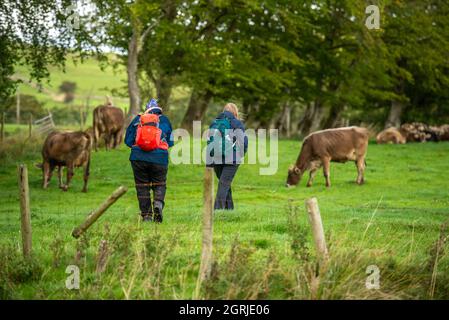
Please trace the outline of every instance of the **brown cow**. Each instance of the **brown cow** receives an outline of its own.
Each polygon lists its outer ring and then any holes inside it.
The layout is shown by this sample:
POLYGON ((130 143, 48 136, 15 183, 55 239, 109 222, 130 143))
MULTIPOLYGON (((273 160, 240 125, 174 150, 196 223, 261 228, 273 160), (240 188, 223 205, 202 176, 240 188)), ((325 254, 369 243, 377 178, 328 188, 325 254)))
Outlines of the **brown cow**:
POLYGON ((124 121, 125 119, 123 111, 119 108, 115 107, 110 103, 106 105, 100 106, 94 109, 93 114, 94 146, 96 152, 97 150, 97 143, 101 136, 104 136, 106 151, 110 148, 115 148, 121 144, 123 137, 124 121))
POLYGON ((376 140, 378 144, 392 143, 395 144, 405 144, 406 142, 406 138, 404 134, 399 129, 392 127, 391 127, 384 130, 377 135, 376 140))
POLYGON ((307 187, 311 186, 317 170, 322 166, 326 182, 326 187, 330 187, 330 162, 337 162, 344 163, 348 161, 355 161, 358 172, 358 176, 356 181, 360 186, 364 181, 365 159, 368 145, 369 133, 366 128, 354 127, 346 127, 342 128, 324 130, 312 133, 304 139, 301 150, 295 165, 288 170, 287 187, 297 185, 305 171, 309 170, 310 174, 307 187))
POLYGON ((82 191, 87 193, 87 184, 89 175, 91 146, 91 138, 87 133, 79 131, 77 132, 53 132, 48 135, 44 143, 42 151, 43 161, 42 167, 43 171, 43 188, 46 189, 50 181, 53 171, 56 166, 58 167, 58 172, 59 186, 63 191, 67 191, 71 180, 73 176, 75 167, 84 167, 84 185, 82 191), (62 172, 63 166, 67 166, 67 180, 65 186, 62 181, 62 172))

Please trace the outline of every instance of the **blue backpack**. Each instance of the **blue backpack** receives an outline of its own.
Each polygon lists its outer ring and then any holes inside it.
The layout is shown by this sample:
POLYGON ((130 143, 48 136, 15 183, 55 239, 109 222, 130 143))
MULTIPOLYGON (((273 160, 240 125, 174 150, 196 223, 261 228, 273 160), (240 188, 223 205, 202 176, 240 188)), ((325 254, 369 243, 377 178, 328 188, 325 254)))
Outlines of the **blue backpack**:
MULTIPOLYGON (((207 146, 221 138, 222 145, 221 147, 221 156, 226 156, 232 152, 236 151, 236 144, 230 134, 232 128, 231 123, 229 119, 225 117, 226 118, 216 119, 214 120, 209 129, 212 134, 207 142, 207 146)), ((212 149, 211 156, 214 156, 214 149, 212 149)))

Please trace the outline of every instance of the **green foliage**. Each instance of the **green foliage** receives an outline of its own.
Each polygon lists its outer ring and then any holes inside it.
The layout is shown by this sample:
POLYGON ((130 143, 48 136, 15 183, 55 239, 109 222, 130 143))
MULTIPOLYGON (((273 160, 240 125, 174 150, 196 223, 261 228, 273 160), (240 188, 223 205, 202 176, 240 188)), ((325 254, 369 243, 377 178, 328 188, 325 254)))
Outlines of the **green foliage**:
POLYGON ((0 5, 0 14, 2 21, 0 28, 0 49, 2 58, 0 65, 0 102, 2 103, 14 93, 18 81, 12 78, 18 65, 25 65, 29 70, 30 78, 39 81, 49 77, 49 65, 63 68, 66 56, 71 50, 79 52, 82 57, 88 53, 80 51, 90 37, 85 25, 80 23, 78 28, 73 28, 67 22, 71 17, 69 8, 72 4, 72 0, 64 0, 60 1, 3 1, 0 5))

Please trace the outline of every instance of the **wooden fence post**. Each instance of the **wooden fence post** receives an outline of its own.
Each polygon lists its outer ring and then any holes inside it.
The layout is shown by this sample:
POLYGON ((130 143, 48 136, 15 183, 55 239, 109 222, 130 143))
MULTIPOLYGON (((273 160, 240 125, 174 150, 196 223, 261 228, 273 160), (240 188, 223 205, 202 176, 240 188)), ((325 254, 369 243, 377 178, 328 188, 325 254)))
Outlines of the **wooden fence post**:
POLYGON ((328 254, 325 238, 323 226, 318 205, 317 199, 313 197, 309 199, 305 202, 310 224, 311 224, 312 232, 318 257, 326 259, 328 254))
POLYGON ((202 251, 200 269, 199 277, 200 283, 204 280, 209 277, 211 269, 212 262, 213 240, 213 186, 214 182, 213 177, 213 168, 207 167, 205 171, 204 183, 203 206, 203 230, 202 247, 202 251))
POLYGON ((30 216, 31 218, 30 210, 29 195, 28 174, 26 165, 20 164, 18 167, 18 178, 20 198, 21 220, 21 228, 22 242, 23 254, 25 258, 29 258, 31 256, 32 244, 32 234, 30 216))
POLYGON ((32 115, 30 115, 29 120, 29 138, 31 138, 32 134, 32 115))
POLYGON ((72 237, 79 238, 81 234, 85 232, 107 209, 120 198, 123 194, 127 192, 127 187, 121 186, 115 190, 99 207, 91 212, 83 223, 72 232, 72 237))
POLYGON ((17 124, 20 124, 20 94, 17 90, 16 101, 16 120, 17 124))
POLYGON ((82 107, 80 104, 79 108, 80 124, 80 130, 83 131, 84 125, 84 117, 82 107))
POLYGON ((3 142, 4 140, 4 135, 5 119, 5 112, 2 112, 2 116, 0 132, 0 142, 3 142))

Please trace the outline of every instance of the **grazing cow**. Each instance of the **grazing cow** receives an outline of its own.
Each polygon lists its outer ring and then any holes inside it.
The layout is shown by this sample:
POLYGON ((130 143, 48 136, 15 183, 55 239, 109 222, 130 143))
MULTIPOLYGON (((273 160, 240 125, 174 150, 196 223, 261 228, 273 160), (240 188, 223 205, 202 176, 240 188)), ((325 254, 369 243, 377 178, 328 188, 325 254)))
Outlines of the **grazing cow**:
POLYGON ((97 152, 97 143, 101 136, 104 136, 106 151, 110 148, 115 148, 121 144, 123 137, 124 121, 125 119, 123 111, 119 108, 115 107, 110 103, 106 104, 108 105, 99 106, 93 110, 93 115, 94 147, 97 152))
POLYGON ((59 186, 63 191, 67 191, 71 180, 74 174, 74 168, 84 166, 84 185, 82 191, 87 193, 87 184, 89 175, 91 144, 91 138, 87 133, 79 131, 77 132, 53 132, 48 135, 44 143, 42 151, 43 161, 42 165, 43 173, 43 188, 46 189, 50 181, 53 171, 56 166, 58 167, 58 172, 59 186), (63 165, 67 167, 67 180, 65 186, 62 181, 62 173, 63 165))
POLYGON ((358 171, 357 182, 360 186, 364 181, 365 160, 368 144, 369 133, 366 128, 354 127, 345 127, 341 128, 324 130, 312 133, 304 139, 301 150, 295 165, 289 168, 287 182, 287 187, 297 185, 305 171, 309 170, 310 174, 307 187, 311 186, 317 170, 322 166, 326 182, 326 187, 330 187, 330 162, 337 162, 344 163, 348 161, 355 161, 358 171))
POLYGON ((406 139, 403 133, 399 129, 392 127, 391 127, 384 130, 377 135, 376 140, 378 144, 392 143, 395 144, 404 144, 406 143, 406 139))

